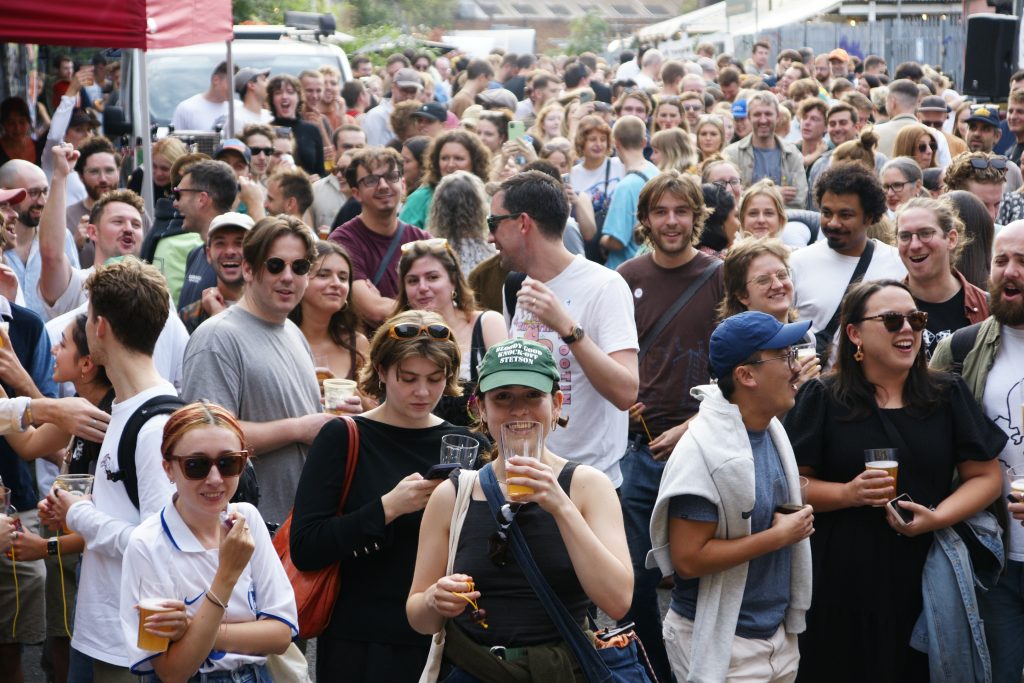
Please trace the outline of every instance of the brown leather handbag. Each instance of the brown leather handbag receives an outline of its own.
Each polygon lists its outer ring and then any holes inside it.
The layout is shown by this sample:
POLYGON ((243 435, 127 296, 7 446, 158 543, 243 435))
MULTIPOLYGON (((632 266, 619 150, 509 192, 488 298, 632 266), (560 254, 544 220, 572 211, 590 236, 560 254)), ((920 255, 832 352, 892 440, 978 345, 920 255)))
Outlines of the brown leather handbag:
MULTIPOLYGON (((273 538, 273 544, 293 588, 297 605, 299 634, 302 639, 314 638, 323 633, 330 621, 340 589, 340 561, 313 571, 302 571, 296 568, 290 557, 290 531, 294 510, 282 525, 273 538)), ((343 488, 336 515, 341 516, 353 480, 359 453, 359 436, 355 422, 350 418, 344 417, 348 430, 348 445, 343 488)))

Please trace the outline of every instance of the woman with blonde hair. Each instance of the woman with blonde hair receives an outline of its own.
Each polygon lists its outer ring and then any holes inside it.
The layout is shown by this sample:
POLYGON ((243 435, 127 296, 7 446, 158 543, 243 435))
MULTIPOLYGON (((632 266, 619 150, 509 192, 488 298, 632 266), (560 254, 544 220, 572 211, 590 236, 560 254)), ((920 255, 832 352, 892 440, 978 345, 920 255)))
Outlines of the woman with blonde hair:
POLYGON ((651 160, 661 171, 676 170, 681 173, 694 172, 697 160, 697 156, 693 148, 690 134, 680 127, 657 131, 651 138, 652 155, 651 160))
POLYGON ((775 237, 779 236, 787 220, 785 206, 782 195, 773 181, 766 178, 753 184, 741 196, 739 206, 739 218, 743 232, 756 238, 775 237))
POLYGON ((726 131, 722 116, 715 114, 702 115, 699 119, 694 131, 695 133, 700 161, 705 161, 716 155, 720 155, 726 144, 726 131))
POLYGON ((462 356, 453 332, 438 313, 418 310, 400 312, 384 322, 373 335, 368 361, 360 368, 358 379, 361 392, 380 400, 379 406, 352 418, 359 438, 358 459, 352 481, 346 481, 346 466, 340 459, 348 450, 349 428, 341 418, 327 423, 311 445, 296 492, 290 543, 293 563, 301 570, 314 570, 340 563, 343 579, 327 630, 318 637, 317 679, 321 681, 377 682, 417 680, 426 660, 431 638, 413 632, 405 616, 405 600, 411 585, 423 508, 441 480, 423 478, 432 465, 438 464, 441 439, 448 434, 471 435, 467 429, 449 424, 432 413, 443 394, 457 396, 462 392, 457 379, 462 356), (347 484, 352 486, 340 515, 337 507, 347 484))
POLYGON ((563 121, 566 108, 555 99, 546 103, 537 114, 534 125, 529 128, 528 134, 543 145, 555 137, 565 136, 563 121))
POLYGON ((689 127, 686 121, 685 112, 682 104, 678 97, 662 97, 657 100, 651 120, 650 130, 652 134, 659 131, 680 128, 689 133, 689 127))
POLYGON ((931 128, 918 124, 909 124, 898 132, 895 140, 892 157, 906 156, 913 159, 921 169, 937 167, 937 158, 938 144, 931 128))
MULTIPOLYGON (((174 185, 172 181, 171 170, 174 163, 187 153, 187 148, 181 140, 175 137, 167 136, 153 143, 152 150, 152 161, 154 200, 161 198, 171 198, 174 185)), ((127 188, 141 195, 144 175, 144 169, 140 165, 132 172, 127 184, 127 188)))

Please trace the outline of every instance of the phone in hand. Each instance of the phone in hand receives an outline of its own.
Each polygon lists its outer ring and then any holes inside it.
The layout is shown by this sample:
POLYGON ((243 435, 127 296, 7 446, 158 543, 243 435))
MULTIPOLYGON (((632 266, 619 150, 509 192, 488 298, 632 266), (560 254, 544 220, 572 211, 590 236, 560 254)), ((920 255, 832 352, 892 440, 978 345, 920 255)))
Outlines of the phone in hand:
POLYGON ((525 122, 518 120, 509 121, 507 128, 508 135, 507 136, 509 141, 514 141, 524 136, 525 132, 525 122))
POLYGON ((914 502, 907 493, 903 493, 888 502, 888 504, 903 522, 904 524, 908 524, 912 522, 914 518, 914 515, 913 511, 905 509, 897 504, 901 501, 914 502))
POLYGON ((436 464, 430 467, 424 476, 424 478, 429 480, 446 479, 454 471, 460 468, 459 463, 444 463, 440 464, 436 464))

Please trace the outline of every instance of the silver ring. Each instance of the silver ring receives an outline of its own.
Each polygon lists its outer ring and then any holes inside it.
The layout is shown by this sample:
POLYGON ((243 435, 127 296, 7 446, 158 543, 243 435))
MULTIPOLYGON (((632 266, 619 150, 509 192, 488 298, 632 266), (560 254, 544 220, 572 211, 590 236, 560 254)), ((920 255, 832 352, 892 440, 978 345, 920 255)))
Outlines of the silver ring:
POLYGON ((92 418, 90 420, 90 425, 91 427, 95 427, 96 423, 96 419, 92 418))
POLYGON ((535 297, 531 298, 531 305, 536 305, 537 301, 535 297))

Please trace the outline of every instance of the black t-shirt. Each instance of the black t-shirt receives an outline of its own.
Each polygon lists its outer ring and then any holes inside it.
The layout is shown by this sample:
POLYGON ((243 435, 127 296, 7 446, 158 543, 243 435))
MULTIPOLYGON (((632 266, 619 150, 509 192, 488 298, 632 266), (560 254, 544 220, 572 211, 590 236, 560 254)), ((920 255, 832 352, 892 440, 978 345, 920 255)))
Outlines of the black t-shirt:
POLYGON ((930 357, 939 342, 957 330, 971 324, 965 314, 965 294, 962 287, 956 294, 945 302, 937 303, 926 302, 915 298, 915 303, 918 309, 928 313, 929 318, 927 326, 923 334, 923 342, 930 357))

